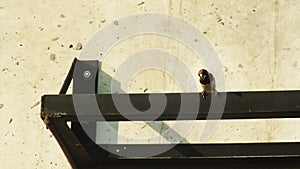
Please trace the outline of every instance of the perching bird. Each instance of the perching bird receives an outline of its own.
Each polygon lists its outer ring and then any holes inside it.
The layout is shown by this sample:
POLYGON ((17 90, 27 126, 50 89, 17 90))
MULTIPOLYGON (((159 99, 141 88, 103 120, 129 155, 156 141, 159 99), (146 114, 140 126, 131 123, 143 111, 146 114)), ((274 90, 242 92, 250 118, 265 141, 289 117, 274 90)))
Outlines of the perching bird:
POLYGON ((207 94, 207 92, 215 92, 215 81, 214 76, 205 69, 200 69, 202 70, 199 70, 198 74, 200 83, 202 88, 202 95, 204 99, 206 98, 207 94))

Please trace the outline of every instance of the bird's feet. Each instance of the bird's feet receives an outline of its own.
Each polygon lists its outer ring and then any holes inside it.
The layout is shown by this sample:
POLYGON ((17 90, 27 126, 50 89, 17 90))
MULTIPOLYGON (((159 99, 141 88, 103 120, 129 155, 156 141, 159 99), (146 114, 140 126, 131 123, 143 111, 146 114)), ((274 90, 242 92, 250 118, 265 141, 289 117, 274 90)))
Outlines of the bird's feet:
POLYGON ((206 99, 207 93, 206 91, 202 91, 202 93, 201 93, 203 98, 206 99))

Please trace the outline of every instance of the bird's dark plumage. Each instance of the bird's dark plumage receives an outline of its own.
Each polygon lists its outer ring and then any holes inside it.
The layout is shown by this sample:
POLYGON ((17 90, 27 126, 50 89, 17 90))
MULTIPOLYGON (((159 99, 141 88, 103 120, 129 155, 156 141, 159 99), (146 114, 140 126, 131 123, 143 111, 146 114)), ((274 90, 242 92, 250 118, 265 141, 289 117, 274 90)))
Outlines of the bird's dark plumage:
POLYGON ((201 84, 205 85, 210 83, 211 81, 209 75, 210 77, 210 73, 206 70, 205 69, 201 69, 200 71, 199 69, 198 76, 201 78, 199 79, 201 84))

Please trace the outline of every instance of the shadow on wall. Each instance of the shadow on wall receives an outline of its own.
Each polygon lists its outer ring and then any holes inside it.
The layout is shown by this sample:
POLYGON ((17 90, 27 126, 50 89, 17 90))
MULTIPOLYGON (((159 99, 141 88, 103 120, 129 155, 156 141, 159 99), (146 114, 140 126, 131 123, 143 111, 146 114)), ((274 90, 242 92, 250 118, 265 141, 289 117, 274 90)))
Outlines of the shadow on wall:
MULTIPOLYGON (((97 122, 96 127, 96 143, 99 144, 106 144, 108 143, 113 144, 117 144, 118 142, 118 136, 119 122, 97 122)), ((112 83, 116 84, 115 90, 121 93, 125 93, 124 92, 121 88, 121 83, 116 80, 112 77, 103 71, 102 70, 102 62, 100 62, 99 64, 98 79, 98 83, 97 81, 98 86, 97 91, 98 94, 111 94, 112 92, 111 85, 112 83)))
MULTIPOLYGON (((118 140, 119 122, 97 122, 96 129, 96 143, 99 144, 117 144, 118 140)), ((122 93, 125 93, 120 82, 119 82, 111 76, 106 73, 102 70, 102 62, 99 63, 98 82, 98 89, 97 93, 100 94, 122 93), (114 83, 114 89, 111 88, 112 83, 114 83)), ((161 121, 155 121, 151 122, 146 122, 146 124, 163 137, 163 138, 172 142, 169 138, 170 135, 174 136, 178 139, 175 140, 182 142, 180 143, 187 143, 186 139, 182 138, 182 136, 174 130, 167 124, 161 121), (165 131, 168 130, 167 134, 163 131, 165 131)))
POLYGON ((125 93, 125 92, 121 87, 121 83, 119 82, 115 79, 103 71, 102 70, 102 62, 99 63, 98 81, 98 94, 103 94, 120 93, 125 93), (111 85, 113 84, 114 82, 114 91, 112 91, 111 85))

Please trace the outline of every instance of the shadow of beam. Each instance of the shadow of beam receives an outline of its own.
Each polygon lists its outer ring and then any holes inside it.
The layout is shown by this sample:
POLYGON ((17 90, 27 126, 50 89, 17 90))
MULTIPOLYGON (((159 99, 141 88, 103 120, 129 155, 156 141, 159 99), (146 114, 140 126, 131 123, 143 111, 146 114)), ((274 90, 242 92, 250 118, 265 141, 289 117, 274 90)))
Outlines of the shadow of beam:
MULTIPOLYGON (((118 144, 118 140, 119 122, 98 122, 96 126, 96 143, 99 144, 118 144)), ((106 73, 102 70, 102 63, 101 61, 99 65, 98 80, 98 89, 97 93, 100 94, 123 93, 125 93, 125 92, 121 87, 121 83, 119 82, 111 76, 106 73), (112 83, 114 83, 114 89, 111 88, 112 83)), ((169 125, 162 121, 154 121, 152 122, 146 122, 146 124, 159 134, 160 134, 160 138, 162 137, 166 140, 173 144, 182 143, 186 144, 189 143, 188 141, 177 132, 169 126, 169 125), (176 139, 174 140, 172 142, 172 139, 176 139)), ((184 151, 179 149, 177 149, 178 153, 188 156, 192 154, 199 154, 199 152, 191 147, 189 149, 184 151)), ((161 140, 159 140, 159 145, 161 142, 161 140)))

